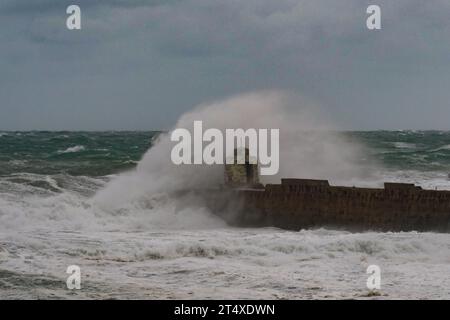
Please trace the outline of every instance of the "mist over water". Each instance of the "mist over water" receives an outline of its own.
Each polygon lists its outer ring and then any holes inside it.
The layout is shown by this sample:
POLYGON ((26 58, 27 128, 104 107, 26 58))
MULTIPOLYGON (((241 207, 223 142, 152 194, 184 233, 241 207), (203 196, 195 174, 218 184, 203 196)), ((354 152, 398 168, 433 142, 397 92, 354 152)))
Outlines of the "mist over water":
MULTIPOLYGON (((200 106, 180 118, 174 128, 183 128, 191 131, 191 137, 194 121, 203 121, 203 130, 215 127, 224 133, 226 129, 280 129, 280 170, 276 176, 260 176, 263 183, 279 183, 281 177, 300 177, 322 179, 344 182, 367 174, 368 166, 364 167, 360 160, 363 156, 363 148, 357 143, 348 141, 330 122, 323 119, 314 106, 309 105, 300 97, 281 92, 272 91, 247 94, 200 106)), ((180 227, 196 225, 200 228, 216 225, 217 218, 211 215, 203 205, 201 199, 196 199, 173 196, 173 191, 215 188, 223 184, 224 170, 223 165, 174 165, 171 161, 170 154, 175 143, 170 141, 170 132, 158 137, 152 147, 138 164, 135 171, 119 175, 94 197, 94 203, 104 210, 111 212, 135 212, 137 208, 148 211, 148 216, 155 215, 155 225, 162 226, 180 227), (166 218, 170 223, 163 223, 166 218)))
POLYGON ((194 120, 202 120, 205 128, 218 128, 223 132, 227 129, 280 129, 280 172, 275 176, 263 176, 263 182, 279 182, 281 177, 296 177, 334 179, 344 180, 354 178, 364 173, 369 167, 363 167, 360 160, 364 158, 364 149, 357 141, 349 142, 325 115, 321 113, 319 107, 299 96, 280 91, 268 91, 247 94, 200 106, 191 112, 182 116, 175 127, 191 129, 194 120))
MULTIPOLYGON (((384 272, 382 293, 386 298, 413 297, 449 297, 450 243, 448 234, 420 233, 355 233, 319 229, 294 232, 275 229, 232 229, 207 210, 201 199, 189 192, 180 194, 180 190, 213 188, 223 183, 223 167, 219 165, 173 165, 169 159, 173 144, 168 133, 132 132, 85 133, 79 132, 0 132, 0 297, 58 298, 212 298, 363 298, 367 296, 365 267, 373 263, 379 264, 384 272), (65 289, 65 269, 72 264, 80 265, 85 276, 84 290, 75 294, 65 289)), ((333 184, 365 186, 381 186, 384 181, 412 182, 427 188, 450 189, 450 182, 447 175, 450 170, 450 132, 341 132, 315 105, 301 97, 282 92, 271 91, 246 94, 202 105, 182 116, 174 127, 192 130, 194 120, 202 120, 204 128, 280 129, 280 171, 278 175, 261 177, 264 183, 277 182, 283 177, 327 179, 333 184)))

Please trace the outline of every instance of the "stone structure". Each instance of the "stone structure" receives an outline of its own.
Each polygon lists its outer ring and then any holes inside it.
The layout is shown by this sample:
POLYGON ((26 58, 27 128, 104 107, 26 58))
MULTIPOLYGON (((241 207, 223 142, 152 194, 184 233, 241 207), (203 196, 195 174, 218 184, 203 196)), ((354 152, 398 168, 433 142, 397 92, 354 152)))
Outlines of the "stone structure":
POLYGON ((239 151, 245 153, 245 164, 236 164, 238 150, 234 155, 235 164, 225 166, 225 187, 214 190, 200 191, 208 207, 216 214, 222 217, 231 225, 246 227, 276 227, 293 230, 324 227, 343 229, 354 231, 427 231, 450 232, 450 191, 425 190, 412 184, 392 183, 385 183, 384 189, 331 186, 327 180, 293 179, 282 179, 281 184, 268 184, 264 186, 258 182, 258 168, 256 164, 250 164, 248 148, 239 151))
POLYGON ((271 226, 289 229, 296 229, 316 227, 334 227, 352 230, 419 231, 438 231, 445 232, 450 231, 450 191, 441 191, 423 190, 419 187, 409 184, 386 183, 384 189, 378 189, 330 186, 328 181, 295 179, 283 179, 281 184, 275 185, 266 185, 265 189, 257 190, 236 190, 236 207, 240 213, 238 218, 230 223, 249 226, 271 226))
POLYGON ((270 184, 260 188, 230 188, 208 193, 208 202, 213 211, 222 217, 231 225, 246 227, 276 227, 293 230, 324 227, 343 229, 353 231, 366 231, 370 230, 381 231, 427 231, 450 232, 450 191, 443 191, 425 190, 412 184, 385 183, 385 189, 330 186, 327 180, 283 179, 281 184, 270 184))
POLYGON ((251 159, 249 155, 249 148, 240 148, 234 150, 234 156, 232 160, 233 164, 225 164, 225 184, 230 187, 254 187, 259 185, 259 175, 258 170, 257 159, 251 159), (245 163, 239 163, 238 160, 239 158, 243 159, 245 163))

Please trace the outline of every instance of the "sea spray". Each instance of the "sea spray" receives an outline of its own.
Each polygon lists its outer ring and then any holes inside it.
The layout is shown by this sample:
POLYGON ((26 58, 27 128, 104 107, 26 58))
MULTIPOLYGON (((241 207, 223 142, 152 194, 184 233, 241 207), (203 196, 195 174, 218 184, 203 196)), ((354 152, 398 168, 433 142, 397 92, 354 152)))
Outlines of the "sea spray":
MULTIPOLYGON (((280 169, 278 175, 261 177, 262 183, 279 182, 281 177, 296 177, 326 179, 341 181, 354 179, 365 173, 366 169, 358 161, 362 156, 362 147, 354 142, 348 142, 342 134, 328 121, 323 117, 317 107, 307 104, 301 97, 283 92, 270 91, 246 94, 199 106, 192 111, 181 116, 174 128, 192 129, 193 121, 202 120, 204 128, 215 128, 222 130, 229 128, 240 128, 246 130, 250 128, 280 129, 280 169)), ((215 188, 223 184, 223 165, 174 165, 171 160, 171 152, 174 144, 170 139, 170 133, 161 134, 137 166, 136 170, 121 175, 105 187, 94 199, 97 206, 108 212, 120 212, 130 214, 138 209, 148 211, 150 221, 155 218, 154 222, 160 224, 166 216, 172 227, 192 226, 192 220, 199 222, 199 227, 215 225, 213 216, 206 209, 200 197, 193 200, 194 194, 182 197, 176 192, 202 189, 215 188), (204 221, 198 219, 200 211, 206 213, 204 221), (156 196, 166 199, 162 201, 156 200, 156 196)))
MULTIPOLYGON (((124 299, 163 298, 202 299, 234 299, 252 297, 256 299, 307 299, 316 298, 349 299, 367 298, 367 266, 374 264, 379 265, 382 273, 381 292, 386 299, 450 299, 450 235, 430 233, 384 233, 376 232, 354 233, 323 229, 292 232, 273 228, 255 229, 240 229, 227 227, 213 217, 193 195, 181 197, 164 190, 176 190, 184 187, 187 180, 194 187, 211 182, 210 186, 222 181, 223 173, 220 169, 217 176, 195 177, 189 172, 180 171, 170 177, 187 177, 167 181, 167 186, 158 189, 155 181, 154 193, 133 191, 134 184, 151 184, 147 158, 140 162, 139 167, 122 165, 128 161, 138 161, 150 145, 153 132, 58 133, 42 132, 24 133, 20 136, 9 132, 0 139, 0 271, 3 287, 0 291, 1 298, 73 298, 73 293, 65 287, 67 265, 80 265, 85 287, 77 294, 77 298, 124 299), (95 192, 100 189, 106 192, 105 200, 114 200, 131 191, 137 196, 135 201, 119 201, 104 211, 95 192), (55 152, 77 145, 85 145, 87 151, 60 155, 55 152), (118 185, 116 194, 111 192, 111 186, 118 185), (115 183, 123 179, 131 179, 126 183, 115 183)), ((350 138, 370 146, 367 153, 363 152, 363 158, 376 158, 383 165, 375 181, 357 175, 366 168, 356 163, 356 171, 342 178, 348 184, 360 186, 387 181, 410 182, 429 188, 450 189, 450 150, 431 151, 450 144, 450 132, 376 131, 339 133, 337 140, 355 147, 350 138), (411 150, 403 148, 394 142, 414 143, 417 148, 411 150)), ((349 154, 350 163, 357 162, 362 149, 356 146, 357 151, 349 154)), ((163 135, 152 144, 156 145, 167 137, 163 135)), ((294 163, 292 168, 299 170, 300 164, 294 163)))
MULTIPOLYGON (((0 144, 1 153, 7 162, 0 170, 4 170, 5 177, 0 180, 1 203, 0 218, 4 229, 11 229, 53 225, 65 229, 107 229, 136 230, 210 228, 225 226, 224 222, 211 213, 198 195, 188 192, 192 190, 215 188, 224 183, 224 168, 220 165, 176 166, 170 160, 170 153, 173 146, 168 133, 162 133, 156 137, 151 133, 76 133, 24 133, 19 137, 11 135, 9 144, 0 144), (75 146, 85 146, 85 151, 57 154, 58 149, 64 151, 75 146), (19 167, 10 163, 18 153, 24 162, 19 167), (28 141, 28 149, 19 148, 9 153, 9 145, 23 146, 24 141, 28 141), (133 163, 151 143, 151 146, 137 165, 133 163)), ((270 91, 246 94, 199 106, 192 111, 181 116, 174 128, 191 128, 194 120, 202 120, 205 128, 251 128, 280 129, 280 172, 275 176, 261 176, 263 183, 280 183, 280 177, 329 179, 334 183, 360 184, 368 165, 361 165, 360 158, 370 159, 370 155, 357 142, 348 140, 346 135, 340 132, 321 114, 320 109, 300 97, 282 92, 270 91)))

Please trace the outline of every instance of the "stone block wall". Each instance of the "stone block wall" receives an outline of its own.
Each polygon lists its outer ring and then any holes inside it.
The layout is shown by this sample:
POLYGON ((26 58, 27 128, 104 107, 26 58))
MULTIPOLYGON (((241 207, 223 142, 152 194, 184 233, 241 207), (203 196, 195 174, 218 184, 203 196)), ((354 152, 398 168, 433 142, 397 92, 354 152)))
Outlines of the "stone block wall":
POLYGON ((402 184, 386 183, 384 189, 379 189, 329 186, 328 181, 317 180, 283 179, 281 184, 270 184, 261 190, 238 190, 236 200, 238 204, 239 214, 235 218, 234 224, 250 226, 273 226, 288 229, 298 229, 316 227, 328 227, 359 230, 407 231, 412 230, 423 231, 427 230, 445 232, 450 231, 450 191, 441 191, 425 190, 410 184, 402 184))

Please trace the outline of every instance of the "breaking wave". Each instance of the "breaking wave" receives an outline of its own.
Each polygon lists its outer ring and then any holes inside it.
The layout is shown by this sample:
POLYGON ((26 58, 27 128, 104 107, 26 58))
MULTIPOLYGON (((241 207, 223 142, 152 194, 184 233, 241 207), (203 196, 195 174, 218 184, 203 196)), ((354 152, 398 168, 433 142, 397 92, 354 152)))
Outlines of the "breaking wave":
POLYGON ((86 150, 86 147, 82 145, 77 145, 77 146, 66 148, 68 149, 63 150, 59 150, 58 153, 60 154, 71 153, 75 153, 80 152, 86 150))

